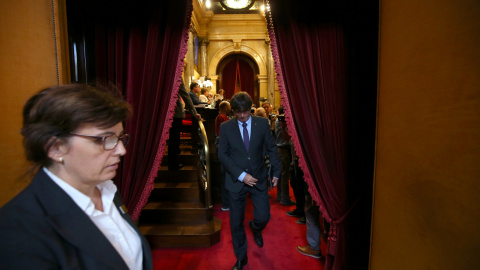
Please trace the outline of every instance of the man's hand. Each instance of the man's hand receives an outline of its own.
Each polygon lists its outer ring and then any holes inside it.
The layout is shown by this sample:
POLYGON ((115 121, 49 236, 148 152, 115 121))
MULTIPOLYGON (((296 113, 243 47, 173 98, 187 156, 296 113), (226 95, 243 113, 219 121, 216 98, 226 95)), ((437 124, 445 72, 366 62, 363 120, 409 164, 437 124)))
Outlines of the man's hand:
POLYGON ((196 119, 199 121, 202 120, 201 115, 200 114, 197 114, 194 116, 195 118, 196 119))
POLYGON ((246 174, 243 180, 244 183, 252 187, 256 184, 258 180, 249 174, 246 174))
POLYGON ((277 177, 273 177, 272 182, 273 186, 275 187, 276 186, 278 182, 278 178, 277 177))

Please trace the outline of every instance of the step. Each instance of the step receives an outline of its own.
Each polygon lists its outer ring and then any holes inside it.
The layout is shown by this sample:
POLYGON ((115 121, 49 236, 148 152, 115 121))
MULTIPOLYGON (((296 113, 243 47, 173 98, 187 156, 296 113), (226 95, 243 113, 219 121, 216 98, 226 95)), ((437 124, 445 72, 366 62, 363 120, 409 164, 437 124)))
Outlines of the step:
MULTIPOLYGON (((180 140, 180 147, 190 147, 194 144, 193 143, 192 139, 190 135, 186 136, 188 135, 181 135, 180 140)), ((168 145, 168 139, 167 141, 167 147, 168 145)))
POLYGON ((160 182, 154 183, 154 188, 151 193, 149 199, 151 201, 181 201, 186 202, 200 199, 200 193, 199 186, 198 182, 160 182))
MULTIPOLYGON (((177 158, 179 163, 184 165, 187 166, 193 166, 198 162, 199 156, 197 153, 192 153, 192 148, 187 148, 189 149, 183 149, 177 158)), ((168 166, 168 152, 167 150, 162 158, 162 162, 161 165, 164 166, 168 166)))
POLYGON ((192 134, 191 133, 193 130, 192 125, 183 125, 181 128, 181 132, 188 134, 192 134))
POLYGON ((203 224, 148 224, 140 225, 139 228, 141 232, 147 239, 152 249, 164 247, 209 247, 220 242, 220 233, 222 225, 222 221, 218 218, 214 217, 212 221, 207 222, 203 224))
POLYGON ((165 202, 158 202, 154 201, 148 203, 143 209, 140 216, 139 224, 164 224, 168 223, 177 224, 200 224, 212 220, 213 216, 213 210, 204 207, 202 203, 198 201, 182 202, 169 201, 165 202))
POLYGON ((159 168, 155 182, 198 182, 199 173, 198 168, 199 170, 198 166, 187 166, 187 165, 178 170, 173 171, 169 171, 167 166, 162 166, 159 168))

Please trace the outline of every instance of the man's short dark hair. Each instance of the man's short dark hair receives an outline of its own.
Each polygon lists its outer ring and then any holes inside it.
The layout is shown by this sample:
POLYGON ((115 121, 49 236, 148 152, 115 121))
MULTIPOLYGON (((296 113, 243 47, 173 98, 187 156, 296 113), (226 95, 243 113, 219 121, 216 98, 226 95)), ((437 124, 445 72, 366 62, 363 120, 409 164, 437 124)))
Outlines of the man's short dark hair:
POLYGON ((235 112, 245 112, 250 110, 253 102, 250 96, 247 92, 239 92, 233 96, 230 102, 232 110, 235 112))
POLYGON ((190 90, 194 90, 192 89, 194 88, 199 84, 195 82, 192 82, 190 85, 190 90))

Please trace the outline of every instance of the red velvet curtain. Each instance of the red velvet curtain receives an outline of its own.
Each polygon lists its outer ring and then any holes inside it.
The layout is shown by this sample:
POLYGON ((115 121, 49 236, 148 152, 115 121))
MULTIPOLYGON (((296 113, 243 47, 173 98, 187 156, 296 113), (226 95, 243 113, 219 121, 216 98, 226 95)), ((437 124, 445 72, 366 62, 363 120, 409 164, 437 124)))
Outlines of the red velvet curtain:
POLYGON ((250 66, 250 65, 243 61, 238 61, 238 70, 240 74, 242 91, 247 92, 252 98, 254 101, 254 74, 253 70, 250 66))
POLYGON ((122 166, 114 180, 120 191, 128 209, 132 215, 133 219, 137 219, 153 188, 153 182, 161 162, 173 114, 183 66, 183 59, 187 51, 188 29, 190 24, 192 9, 192 0, 170 0, 166 1, 147 1, 110 4, 105 9, 97 18, 96 31, 97 78, 102 81, 113 83, 124 92, 127 100, 133 107, 133 117, 126 122, 126 133, 131 134, 131 141, 127 148, 127 154, 124 158, 122 166))
POLYGON ((345 80, 346 74, 346 52, 343 28, 340 23, 321 21, 321 14, 300 8, 298 3, 285 0, 270 1, 271 13, 268 17, 272 51, 275 62, 277 77, 282 98, 282 104, 285 108, 288 127, 298 155, 300 165, 305 174, 305 178, 312 196, 319 206, 323 216, 331 225, 328 240, 328 252, 326 260, 326 269, 346 269, 345 225, 342 221, 347 216, 349 208, 347 196, 346 161, 346 123, 347 109, 345 80))
POLYGON ((234 94, 235 94, 236 75, 236 69, 237 67, 236 62, 238 61, 231 61, 227 64, 226 64, 222 72, 222 85, 221 87, 225 90, 224 97, 227 99, 231 99, 234 94))
POLYGON ((222 87, 225 91, 225 98, 230 99, 235 93, 235 88, 236 80, 240 74, 241 89, 249 94, 253 100, 254 96, 254 72, 248 63, 237 59, 234 59, 227 64, 226 64, 222 72, 222 87))

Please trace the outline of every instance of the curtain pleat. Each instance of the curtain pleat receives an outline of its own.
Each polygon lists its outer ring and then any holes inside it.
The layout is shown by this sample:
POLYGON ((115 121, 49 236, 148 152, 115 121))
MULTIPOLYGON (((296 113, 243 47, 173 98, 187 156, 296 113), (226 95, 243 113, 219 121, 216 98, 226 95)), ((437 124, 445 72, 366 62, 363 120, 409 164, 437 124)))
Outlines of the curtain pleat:
POLYGON ((161 1, 132 2, 128 4, 119 3, 118 10, 110 5, 103 18, 98 17, 96 28, 97 76, 99 80, 113 84, 122 90, 127 100, 133 107, 133 116, 127 122, 125 126, 126 133, 131 134, 131 141, 128 146, 126 155, 114 181, 119 188, 128 209, 135 221, 146 203, 153 188, 153 183, 160 165, 172 119, 183 66, 183 59, 187 51, 188 32, 192 11, 192 1, 169 0, 161 1))
POLYGON ((334 22, 323 21, 313 12, 300 12, 295 2, 283 0, 272 1, 271 12, 268 16, 269 30, 278 82, 289 130, 299 161, 300 166, 304 172, 305 180, 309 187, 309 191, 319 207, 325 220, 330 223, 326 269, 345 269, 345 224, 342 222, 348 214, 349 207, 347 198, 346 159, 346 119, 347 109, 346 102, 345 73, 346 52, 342 25, 334 22))
POLYGON ((236 80, 239 76, 241 80, 241 90, 247 92, 254 100, 254 72, 250 65, 245 62, 235 58, 233 58, 230 62, 226 64, 222 72, 222 86, 225 91, 224 95, 226 99, 230 99, 235 94, 236 84, 236 80), (237 74, 237 66, 238 70, 239 74, 237 74))
POLYGON ((236 78, 236 61, 231 61, 227 64, 226 64, 222 72, 222 87, 225 91, 224 95, 226 99, 231 99, 234 94, 235 94, 236 78))
POLYGON ((252 68, 246 62, 242 61, 238 61, 239 65, 240 76, 242 80, 241 83, 242 91, 244 91, 248 93, 252 98, 254 101, 254 73, 252 68))

